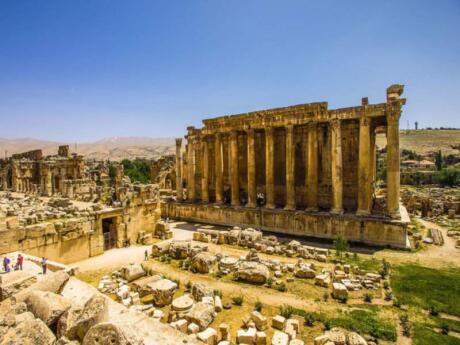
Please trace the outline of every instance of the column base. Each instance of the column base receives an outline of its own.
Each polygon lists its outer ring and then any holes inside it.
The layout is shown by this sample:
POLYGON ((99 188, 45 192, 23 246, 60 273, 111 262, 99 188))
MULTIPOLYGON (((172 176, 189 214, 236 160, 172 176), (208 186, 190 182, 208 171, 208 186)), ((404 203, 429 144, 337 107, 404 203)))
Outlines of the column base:
POLYGON ((270 209, 275 209, 275 205, 273 204, 267 204, 263 207, 270 209))
POLYGON ((399 219, 401 219, 401 215, 399 211, 393 211, 395 212, 390 212, 387 214, 391 217, 390 218, 398 220, 399 219))
POLYGON ((344 210, 342 209, 332 209, 331 208, 330 213, 338 215, 342 215, 344 212, 344 210))
POLYGON ((356 213, 357 216, 368 216, 370 215, 370 211, 366 210, 357 210, 356 213))
POLYGON ((318 212, 319 210, 319 208, 317 207, 308 207, 304 210, 307 212, 318 212))
POLYGON ((284 208, 284 210, 294 211, 296 209, 295 206, 291 205, 286 205, 284 208))
POLYGON ((249 201, 246 205, 246 207, 251 208, 256 208, 256 204, 254 203, 249 203, 249 201))

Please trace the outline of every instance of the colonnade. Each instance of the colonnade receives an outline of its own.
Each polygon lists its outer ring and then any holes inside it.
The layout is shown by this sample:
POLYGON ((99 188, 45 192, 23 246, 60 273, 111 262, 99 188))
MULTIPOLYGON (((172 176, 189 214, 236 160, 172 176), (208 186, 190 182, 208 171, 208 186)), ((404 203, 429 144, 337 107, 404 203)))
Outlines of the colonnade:
MULTIPOLYGON (((245 183, 247 183, 247 202, 244 206, 252 208, 257 206, 256 181, 256 156, 261 153, 256 151, 254 128, 204 134, 187 135, 187 170, 182 172, 181 151, 182 139, 176 139, 176 173, 179 200, 182 200, 182 177, 187 176, 187 201, 196 202, 196 185, 201 187, 201 203, 210 203, 210 171, 209 144, 214 142, 214 161, 215 204, 222 204, 224 200, 224 144, 223 135, 227 134, 228 170, 231 196, 230 198, 231 206, 240 206, 240 197, 239 158, 238 135, 242 133, 246 134, 247 152, 247 175, 245 183), (199 184, 194 183, 198 168, 201 172, 201 180, 199 184), (200 152, 199 167, 196 155, 200 152)), ((375 129, 371 122, 372 118, 366 116, 366 104, 363 104, 363 111, 359 118, 358 179, 357 206, 356 215, 367 216, 372 213, 372 197, 375 178, 376 163, 375 154, 375 129)), ((399 218, 399 113, 391 117, 391 113, 387 118, 387 213, 394 218, 399 218)), ((327 122, 330 133, 331 206, 329 212, 340 215, 344 212, 343 199, 343 184, 342 119, 334 118, 327 122)), ((315 212, 319 210, 318 201, 319 178, 318 173, 318 122, 312 121, 306 124, 308 128, 307 149, 307 160, 305 176, 307 203, 306 211, 315 212)), ((285 127, 285 160, 286 168, 285 185, 286 201, 283 209, 290 210, 300 209, 296 202, 296 191, 295 184, 296 164, 295 125, 288 123, 285 127)), ((257 130, 264 130, 265 141, 265 208, 275 209, 275 160, 274 135, 275 127, 268 126, 257 130)))

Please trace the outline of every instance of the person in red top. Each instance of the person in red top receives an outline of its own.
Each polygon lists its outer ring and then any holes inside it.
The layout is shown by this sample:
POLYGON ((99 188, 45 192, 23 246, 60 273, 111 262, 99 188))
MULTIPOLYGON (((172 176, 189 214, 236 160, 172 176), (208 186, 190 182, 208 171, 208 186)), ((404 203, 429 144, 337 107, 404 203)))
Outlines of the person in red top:
POLYGON ((20 254, 18 254, 17 263, 19 267, 20 270, 23 270, 23 256, 20 254))

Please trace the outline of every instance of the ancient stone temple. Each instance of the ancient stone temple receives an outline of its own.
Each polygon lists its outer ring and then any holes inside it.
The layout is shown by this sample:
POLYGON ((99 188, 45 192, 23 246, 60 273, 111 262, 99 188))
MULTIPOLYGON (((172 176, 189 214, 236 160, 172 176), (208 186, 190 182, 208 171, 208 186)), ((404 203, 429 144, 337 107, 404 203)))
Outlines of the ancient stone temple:
POLYGON ((85 163, 82 155, 70 155, 68 145, 63 145, 58 147, 58 155, 43 156, 42 150, 35 150, 23 153, 12 155, 9 159, 0 159, 0 190, 4 191, 9 190, 17 192, 32 193, 36 193, 41 195, 50 196, 58 194, 72 198, 75 194, 86 192, 93 184, 92 180, 85 175, 85 163))
POLYGON ((399 120, 405 99, 400 97, 403 91, 403 85, 392 85, 387 90, 387 102, 378 104, 369 104, 368 99, 363 98, 360 106, 328 110, 327 102, 312 103, 259 111, 204 120, 202 129, 188 127, 185 155, 181 154, 182 139, 176 139, 177 188, 186 187, 185 200, 180 197, 174 202, 169 202, 162 205, 163 216, 187 220, 227 225, 251 226, 269 231, 324 238, 335 238, 340 232, 349 240, 375 245, 386 245, 405 248, 408 244, 406 230, 408 219, 406 211, 399 203, 399 120), (386 133, 387 142, 386 193, 384 210, 378 209, 375 195, 376 169, 376 133, 386 133))

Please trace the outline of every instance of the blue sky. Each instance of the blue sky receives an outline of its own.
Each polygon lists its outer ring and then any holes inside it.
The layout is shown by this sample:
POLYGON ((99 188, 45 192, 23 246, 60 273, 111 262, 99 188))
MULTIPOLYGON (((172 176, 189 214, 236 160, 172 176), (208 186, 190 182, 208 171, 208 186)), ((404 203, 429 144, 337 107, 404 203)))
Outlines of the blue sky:
POLYGON ((84 142, 112 136, 143 136, 162 137, 183 135, 188 125, 200 126, 202 118, 315 101, 328 101, 330 108, 358 105, 362 96, 368 96, 371 102, 384 102, 386 87, 393 83, 405 83, 407 102, 401 122, 402 129, 417 120, 421 126, 460 126, 460 0, 351 1, 185 0, 181 1, 55 0, 1 0, 0 8, 0 137, 14 138, 26 137, 75 142, 84 142))

